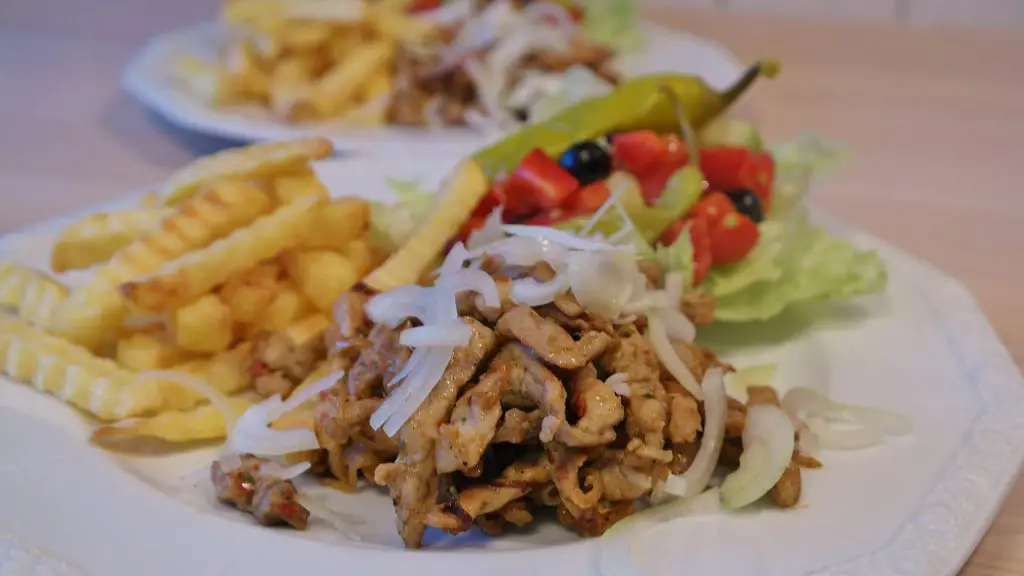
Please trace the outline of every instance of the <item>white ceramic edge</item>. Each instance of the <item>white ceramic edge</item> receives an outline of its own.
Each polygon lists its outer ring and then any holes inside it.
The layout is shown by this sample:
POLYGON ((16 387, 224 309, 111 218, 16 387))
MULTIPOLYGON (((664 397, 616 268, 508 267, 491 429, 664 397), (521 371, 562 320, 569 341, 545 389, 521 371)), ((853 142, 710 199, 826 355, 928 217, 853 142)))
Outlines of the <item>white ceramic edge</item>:
MULTIPOLYGON (((953 452, 949 466, 930 492, 923 496, 911 519, 899 526, 885 545, 842 563, 808 573, 817 576, 863 576, 956 574, 986 532, 1016 480, 1024 457, 1024 380, 1009 353, 995 333, 968 288, 931 265, 867 234, 846 228, 846 234, 858 244, 879 250, 889 262, 915 269, 916 284, 923 295, 931 294, 946 305, 941 309, 945 324, 939 327, 948 336, 951 354, 957 355, 966 379, 973 379, 981 402, 974 427, 964 432, 963 445, 953 452), (949 307, 949 301, 960 303, 949 307)), ((18 576, 82 576, 58 560, 58 556, 19 537, 0 523, 0 574, 18 576), (16 564, 19 571, 3 571, 16 564)), ((60 218, 41 223, 0 238, 0 247, 20 235, 51 231, 69 218, 60 218)), ((459 555, 465 562, 462 567, 485 567, 491 555, 469 552, 459 555)), ((412 567, 416 562, 403 562, 394 554, 384 554, 390 566, 412 567)), ((123 205, 138 193, 95 208, 100 210, 123 205)), ((530 553, 551 560, 555 559, 543 550, 530 553)))
MULTIPOLYGON (((208 109, 199 114, 189 112, 190 105, 181 97, 153 85, 149 80, 156 62, 174 52, 172 46, 181 38, 216 37, 224 32, 217 22, 203 22, 159 35, 149 40, 135 55, 123 70, 121 77, 122 88, 149 108, 172 123, 188 130, 235 141, 253 141, 283 139, 309 135, 320 135, 330 138, 341 152, 379 152, 413 145, 447 146, 469 150, 487 142, 486 138, 467 129, 454 129, 431 132, 417 129, 383 128, 362 132, 325 123, 302 126, 290 126, 258 118, 249 118, 233 112, 208 109)), ((643 25, 649 39, 671 39, 690 44, 715 62, 709 66, 718 70, 715 74, 722 76, 709 82, 719 88, 741 74, 744 67, 730 51, 715 42, 646 21, 643 25)))

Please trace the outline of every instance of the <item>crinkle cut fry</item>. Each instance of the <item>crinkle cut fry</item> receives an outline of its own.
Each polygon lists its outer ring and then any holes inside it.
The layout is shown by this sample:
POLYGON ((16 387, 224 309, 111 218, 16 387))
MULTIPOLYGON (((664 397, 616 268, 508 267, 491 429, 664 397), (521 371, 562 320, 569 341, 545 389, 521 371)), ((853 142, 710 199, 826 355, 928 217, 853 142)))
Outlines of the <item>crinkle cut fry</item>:
POLYGON ((2 263, 0 267, 0 306, 13 308, 21 320, 34 326, 45 327, 57 305, 69 296, 68 287, 44 273, 16 263, 2 263))
POLYGON ((265 192, 254 186, 239 183, 212 187, 193 197, 160 222, 159 227, 116 252, 108 262, 99 268, 88 282, 74 289, 55 311, 50 328, 52 332, 95 351, 120 324, 127 312, 126 302, 117 291, 119 284, 156 271, 167 262, 193 250, 204 247, 220 236, 259 217, 270 208, 270 200, 265 192))
POLYGON ((29 384, 103 420, 115 420, 151 413, 159 408, 162 401, 159 382, 141 380, 112 361, 94 356, 88 351, 64 340, 41 331, 9 316, 0 316, 0 359, 3 374, 13 379, 29 384))
POLYGON ((65 227, 52 248, 50 258, 50 266, 55 272, 60 273, 70 270, 85 269, 111 258, 117 251, 131 243, 158 225, 162 219, 169 215, 172 211, 161 206, 160 208, 141 208, 112 212, 88 214, 65 227))
POLYGON ((321 201, 314 197, 306 197, 284 206, 202 249, 186 254, 150 275, 123 283, 119 288, 122 294, 144 311, 159 311, 188 301, 209 291, 235 273, 251 268, 283 251, 298 245, 304 240, 314 215, 313 207, 321 201))
MULTIPOLYGON (((94 429, 91 439, 99 443, 144 437, 155 438, 171 442, 185 442, 220 439, 227 435, 224 416, 218 407, 208 404, 185 411, 174 411, 162 412, 147 418, 132 418, 94 429)), ((228 402, 238 415, 252 405, 251 401, 243 397, 231 397, 228 402)))
POLYGON ((333 154, 333 144, 323 136, 285 141, 254 144, 245 147, 228 149, 199 159, 175 173, 165 181, 160 193, 166 205, 173 206, 188 200, 200 184, 215 179, 241 177, 260 177, 296 165, 303 165, 313 160, 323 159, 333 154))

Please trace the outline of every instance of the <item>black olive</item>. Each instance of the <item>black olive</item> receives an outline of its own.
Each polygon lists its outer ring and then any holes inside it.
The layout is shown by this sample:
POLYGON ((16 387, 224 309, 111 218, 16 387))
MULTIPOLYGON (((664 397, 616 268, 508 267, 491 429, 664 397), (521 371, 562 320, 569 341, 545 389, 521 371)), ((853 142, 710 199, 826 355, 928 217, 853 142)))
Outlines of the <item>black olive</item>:
POLYGON ((747 189, 735 189, 726 192, 727 196, 738 212, 746 216, 756 223, 760 223, 764 219, 763 206, 761 200, 756 194, 747 189))
POLYGON ((529 120, 529 110, 525 108, 517 108, 512 110, 512 114, 515 119, 520 122, 524 123, 529 120))
POLYGON ((576 178, 582 186, 607 178, 610 174, 612 167, 611 158, 605 149, 594 141, 581 141, 566 149, 559 161, 560 165, 576 178))

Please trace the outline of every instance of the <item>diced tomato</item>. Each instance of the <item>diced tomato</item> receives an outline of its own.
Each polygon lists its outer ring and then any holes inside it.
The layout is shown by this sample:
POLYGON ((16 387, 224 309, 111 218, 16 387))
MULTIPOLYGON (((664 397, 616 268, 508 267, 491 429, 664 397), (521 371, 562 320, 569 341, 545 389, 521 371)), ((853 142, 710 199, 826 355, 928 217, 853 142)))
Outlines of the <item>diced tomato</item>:
POLYGON ((490 214, 493 210, 499 206, 508 204, 503 182, 494 182, 487 194, 481 199, 473 213, 473 216, 480 216, 485 217, 490 214))
POLYGON ((610 198, 610 192, 604 181, 598 181, 578 189, 563 207, 568 211, 575 214, 582 215, 591 214, 601 207, 610 198))
POLYGON ((637 176, 642 196, 645 202, 649 205, 653 205, 661 196, 669 179, 679 169, 680 165, 665 162, 660 164, 637 176))
POLYGON ((705 148, 700 152, 700 167, 711 188, 725 191, 743 187, 740 178, 740 171, 752 153, 746 148, 720 146, 705 148))
POLYGON ((736 211, 735 206, 726 194, 719 191, 712 191, 705 194, 690 211, 688 215, 699 217, 704 219, 709 225, 713 225, 719 221, 725 215, 736 211))
POLYGON ((417 13, 432 10, 438 8, 441 4, 443 0, 412 0, 406 9, 410 13, 417 13))
POLYGON ((685 142, 678 134, 668 134, 663 137, 666 149, 667 162, 680 166, 685 165, 689 159, 689 152, 685 142))
POLYGON ((617 133, 611 140, 614 167, 635 174, 642 174, 663 161, 667 153, 666 143, 659 134, 650 130, 617 133))
POLYGON ((531 208, 535 210, 550 210, 562 205, 579 186, 578 181, 555 160, 549 157, 540 149, 533 149, 519 164, 508 179, 505 189, 510 212, 515 208, 517 213, 521 209, 531 208))
POLYGON ((664 232, 659 240, 664 245, 669 246, 677 240, 683 229, 689 226, 690 238, 693 247, 694 260, 693 265, 693 285, 697 286, 702 283, 712 263, 711 244, 707 222, 703 218, 691 216, 680 220, 673 224, 664 232))
POLYGON ((755 246, 759 237, 759 230, 756 224, 745 215, 734 212, 727 215, 708 228, 710 243, 711 260, 715 265, 735 263, 745 257, 755 246))
POLYGON ((758 196, 761 201, 764 212, 769 212, 772 195, 772 187, 774 183, 775 171, 775 165, 773 157, 767 152, 758 152, 750 155, 740 169, 738 179, 743 185, 739 187, 748 189, 758 196))

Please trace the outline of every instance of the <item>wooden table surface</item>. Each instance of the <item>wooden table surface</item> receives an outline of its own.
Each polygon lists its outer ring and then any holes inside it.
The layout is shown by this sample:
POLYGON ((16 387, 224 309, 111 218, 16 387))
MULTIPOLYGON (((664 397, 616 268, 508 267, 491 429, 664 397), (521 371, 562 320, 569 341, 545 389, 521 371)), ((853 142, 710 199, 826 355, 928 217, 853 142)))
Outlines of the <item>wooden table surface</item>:
MULTIPOLYGON (((1018 71, 1024 52, 1024 34, 1002 31, 903 28, 895 25, 785 21, 768 17, 723 15, 661 8, 650 10, 661 21, 722 42, 747 61, 770 53, 783 59, 785 72, 777 81, 761 84, 743 106, 756 117, 768 139, 793 137, 810 128, 851 145, 855 161, 821 189, 817 204, 961 279, 972 289, 1019 365, 1024 361, 1024 298, 1019 297, 1024 280, 1024 190, 1017 179, 1024 157, 1024 83, 1018 71)), ((199 154, 215 151, 228 143, 178 131, 148 112, 117 88, 120 70, 135 50, 153 34, 212 16, 214 2, 104 0, 101 6, 69 0, 0 1, 0 233, 107 200, 159 179, 199 154)), ((972 576, 1024 574, 1024 486, 1014 489, 996 522, 962 573, 972 576)))

